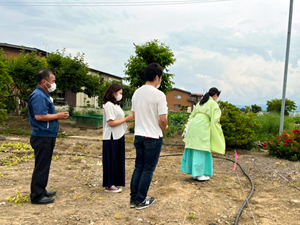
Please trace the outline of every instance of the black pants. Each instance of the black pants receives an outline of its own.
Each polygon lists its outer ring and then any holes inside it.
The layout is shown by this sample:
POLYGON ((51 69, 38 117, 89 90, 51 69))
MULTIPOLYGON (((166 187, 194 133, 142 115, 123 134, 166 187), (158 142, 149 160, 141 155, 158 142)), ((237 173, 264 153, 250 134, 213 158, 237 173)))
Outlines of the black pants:
POLYGON ((52 157, 54 146, 55 148, 56 137, 41 137, 33 136, 32 134, 30 141, 31 146, 34 150, 35 158, 35 165, 32 177, 31 186, 31 193, 30 195, 31 201, 37 201, 44 197, 44 195, 47 191, 46 190, 46 186, 47 186, 50 168, 52 157))

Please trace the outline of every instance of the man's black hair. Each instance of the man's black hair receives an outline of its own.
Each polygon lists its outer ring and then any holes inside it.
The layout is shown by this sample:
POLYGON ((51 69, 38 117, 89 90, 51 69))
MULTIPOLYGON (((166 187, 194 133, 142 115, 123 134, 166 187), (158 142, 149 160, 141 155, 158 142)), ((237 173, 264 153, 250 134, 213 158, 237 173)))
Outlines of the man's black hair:
POLYGON ((39 85, 40 83, 43 79, 47 80, 49 79, 51 74, 53 74, 53 72, 51 70, 47 69, 41 69, 40 71, 39 69, 38 75, 37 73, 36 80, 39 85))
POLYGON ((160 79, 163 73, 163 68, 157 63, 152 63, 148 65, 144 70, 144 75, 145 81, 154 81, 154 80, 157 74, 158 75, 160 79))

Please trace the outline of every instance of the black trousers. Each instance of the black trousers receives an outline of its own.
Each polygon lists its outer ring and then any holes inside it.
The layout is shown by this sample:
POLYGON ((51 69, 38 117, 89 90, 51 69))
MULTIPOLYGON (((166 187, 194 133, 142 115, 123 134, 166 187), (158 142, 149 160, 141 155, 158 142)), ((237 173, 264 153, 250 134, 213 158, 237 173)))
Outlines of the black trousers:
POLYGON ((37 201, 44 197, 44 195, 47 191, 46 192, 46 188, 48 181, 50 168, 53 152, 54 146, 55 148, 56 137, 41 137, 33 136, 32 134, 30 141, 31 146, 34 150, 35 160, 35 165, 34 170, 32 175, 31 188, 31 193, 30 195, 31 201, 37 201))

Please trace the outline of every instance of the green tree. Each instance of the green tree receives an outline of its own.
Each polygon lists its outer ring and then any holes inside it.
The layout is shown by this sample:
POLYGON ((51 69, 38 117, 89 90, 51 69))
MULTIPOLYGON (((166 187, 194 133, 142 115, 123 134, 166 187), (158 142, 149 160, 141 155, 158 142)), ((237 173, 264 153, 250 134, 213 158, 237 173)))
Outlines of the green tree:
POLYGON ((8 61, 2 49, 0 49, 0 126, 4 124, 5 119, 7 119, 7 112, 5 109, 6 106, 5 103, 4 103, 7 96, 9 94, 8 89, 8 85, 11 84, 12 80, 8 73, 8 61))
POLYGON ((247 113, 251 112, 251 110, 250 106, 245 106, 245 113, 247 113))
POLYGON ((222 115, 220 120, 225 138, 226 143, 226 147, 231 148, 242 148, 247 149, 251 148, 252 143, 254 139, 255 135, 254 129, 260 125, 253 121, 255 114, 251 112, 246 114, 242 114, 239 108, 227 102, 218 101, 218 103, 222 112, 222 115))
MULTIPOLYGON (((273 99, 269 101, 267 101, 267 110, 268 112, 272 112, 281 113, 281 109, 282 99, 273 99)), ((297 107, 294 101, 287 99, 285 101, 285 108, 284 115, 288 116, 290 112, 296 110, 297 107)))
POLYGON ((251 105, 251 110, 253 113, 257 113, 263 110, 262 109, 260 106, 259 106, 255 104, 253 105, 251 105))
POLYGON ((99 100, 98 103, 101 108, 103 103, 102 100, 102 98, 104 94, 107 89, 112 83, 116 83, 120 84, 123 88, 123 107, 126 103, 130 102, 133 94, 136 89, 129 85, 123 84, 122 82, 114 81, 103 81, 101 84, 101 86, 98 97, 99 100))
POLYGON ((100 92, 101 84, 99 75, 95 74, 88 74, 89 70, 88 65, 84 61, 84 53, 79 53, 74 57, 71 56, 71 54, 65 56, 65 49, 63 49, 61 53, 57 50, 58 51, 50 53, 47 57, 48 68, 53 71, 56 77, 57 88, 61 91, 65 91, 69 90, 75 93, 82 92, 86 94, 90 97, 97 96, 100 92))
POLYGON ((137 88, 145 84, 144 76, 143 72, 145 67, 149 64, 153 62, 159 63, 164 69, 163 79, 161 85, 159 89, 165 93, 172 89, 173 82, 172 79, 174 76, 174 74, 169 73, 168 67, 176 62, 176 58, 175 60, 174 54, 171 50, 169 46, 167 46, 163 43, 159 43, 158 40, 154 40, 141 45, 135 45, 135 56, 130 56, 129 60, 125 64, 126 69, 124 70, 125 76, 125 80, 130 82, 130 84, 133 88, 137 88))
POLYGON ((46 67, 47 65, 45 58, 35 52, 27 53, 23 50, 18 57, 10 59, 8 64, 9 66, 9 74, 14 82, 9 86, 10 94, 13 98, 14 104, 15 105, 17 114, 20 115, 19 106, 19 99, 26 101, 31 93, 36 87, 36 75, 39 70, 46 67))

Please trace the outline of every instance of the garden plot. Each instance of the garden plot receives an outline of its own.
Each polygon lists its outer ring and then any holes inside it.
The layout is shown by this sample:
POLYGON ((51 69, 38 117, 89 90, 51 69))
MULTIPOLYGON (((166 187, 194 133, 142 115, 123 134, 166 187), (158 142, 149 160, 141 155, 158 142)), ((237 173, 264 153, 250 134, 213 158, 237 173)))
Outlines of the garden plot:
MULTIPOLYGON (((131 158, 126 160, 126 185, 121 193, 105 193, 102 187, 102 165, 101 156, 102 142, 67 138, 58 138, 52 162, 48 186, 48 190, 56 190, 55 204, 43 205, 32 205, 23 198, 30 194, 30 183, 34 162, 32 150, 27 147, 29 143, 29 137, 22 137, 12 140, 7 140, 5 145, 0 153, 1 164, 0 169, 0 224, 127 224, 233 224, 236 216, 251 188, 249 181, 237 167, 237 172, 233 171, 233 163, 220 159, 214 159, 214 175, 209 182, 196 182, 188 175, 180 173, 181 156, 173 156, 161 157, 153 178, 148 195, 156 197, 156 202, 150 207, 144 210, 137 210, 129 208, 130 181, 134 166, 135 150, 133 144, 133 135, 128 133, 126 137, 126 158, 131 158), (11 202, 6 198, 12 199, 16 198, 11 202), (23 146, 23 151, 18 147, 23 146), (14 203, 19 198, 18 204, 14 203), (2 160, 6 157, 6 161, 2 160)), ((257 224, 300 224, 300 163, 277 159, 268 157, 266 152, 255 152, 238 150, 239 157, 238 161, 253 180, 255 187, 255 191, 250 201, 251 210, 247 205, 240 219, 239 224, 255 224, 253 216, 257 224)), ((161 155, 179 154, 183 153, 184 147, 180 135, 165 139, 161 155)), ((61 128, 70 133, 85 136, 79 129, 62 123, 61 128)), ((99 137, 101 130, 87 130, 88 136, 99 137)), ((234 159, 234 152, 228 151, 224 157, 234 159)), ((0 142, 2 146, 4 142, 0 142)))

